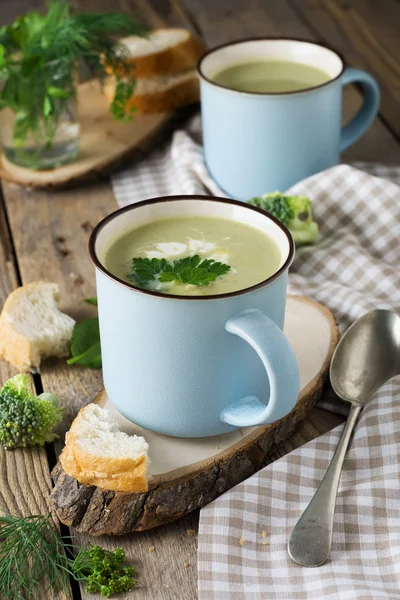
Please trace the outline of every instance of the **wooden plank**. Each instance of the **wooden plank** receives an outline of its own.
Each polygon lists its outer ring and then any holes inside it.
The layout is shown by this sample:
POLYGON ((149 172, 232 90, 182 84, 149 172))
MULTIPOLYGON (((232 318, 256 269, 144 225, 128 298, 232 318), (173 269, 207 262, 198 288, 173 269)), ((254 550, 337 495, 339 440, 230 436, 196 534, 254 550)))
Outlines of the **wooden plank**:
POLYGON ((1 25, 11 24, 17 17, 24 14, 29 11, 35 10, 42 11, 45 5, 45 0, 1 0, 1 4, 0 21, 1 25))
MULTIPOLYGON (((207 43, 211 46, 231 40, 254 36, 276 36, 301 37, 316 41, 324 41, 318 32, 307 24, 302 23, 291 7, 291 3, 287 0, 276 2, 272 0, 251 0, 245 4, 240 0, 231 0, 229 7, 224 3, 218 3, 213 0, 182 0, 186 8, 192 15, 196 15, 196 21, 207 43)), ((341 156, 344 161, 371 161, 394 164, 400 161, 400 145, 380 120, 377 118, 365 135, 341 156)), ((354 114, 361 104, 361 93, 353 86, 346 86, 344 94, 344 122, 348 121, 354 114)), ((302 0, 298 0, 298 5, 304 6, 309 4, 313 6, 316 2, 311 0, 307 3, 302 0)), ((325 6, 325 0, 321 0, 320 4, 325 6)))
MULTIPOLYGON (((89 235, 94 225, 117 207, 109 185, 93 186, 72 191, 55 193, 35 191, 12 184, 3 184, 23 283, 42 279, 56 282, 60 285, 61 295, 61 307, 77 321, 96 315, 96 309, 82 301, 87 297, 95 296, 94 270, 88 255, 87 246, 89 235)), ((96 395, 101 386, 101 370, 84 369, 78 366, 67 366, 64 360, 45 361, 41 372, 41 376, 44 390, 60 394, 62 403, 68 405, 68 414, 63 426, 67 427, 78 409, 96 395)))
POLYGON ((87 12, 94 11, 98 12, 119 11, 134 14, 137 19, 151 28, 159 28, 168 26, 173 27, 189 26, 183 22, 182 16, 185 14, 179 4, 173 0, 71 0, 71 4, 75 12, 87 12))
POLYGON ((333 46, 343 54, 347 62, 355 67, 363 69, 374 75, 381 85, 381 115, 400 141, 400 65, 399 46, 400 4, 395 0, 383 0, 379 2, 372 0, 310 0, 289 0, 290 4, 306 26, 310 27, 322 39, 333 46))
MULTIPOLYGON (((6 451, 0 445, 0 512, 17 516, 23 516, 45 514, 51 512, 49 497, 51 489, 51 482, 49 466, 45 448, 38 447, 6 451)), ((2 307, 9 293, 18 286, 18 281, 16 265, 14 260, 12 243, 10 238, 4 205, 1 198, 0 203, 0 304, 2 307)), ((18 372, 5 361, 0 361, 0 379, 1 385, 8 379, 18 372)), ((62 593, 58 594, 42 589, 41 596, 44 600, 71 598, 70 592, 66 595, 62 593)))

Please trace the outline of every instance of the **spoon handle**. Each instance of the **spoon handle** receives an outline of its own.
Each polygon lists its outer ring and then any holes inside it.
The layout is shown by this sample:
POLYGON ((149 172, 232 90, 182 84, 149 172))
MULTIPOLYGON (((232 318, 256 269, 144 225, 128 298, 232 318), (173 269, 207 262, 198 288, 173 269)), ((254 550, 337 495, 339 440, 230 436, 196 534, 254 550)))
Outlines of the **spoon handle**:
POLYGON ((315 494, 294 528, 289 541, 288 550, 290 557, 297 563, 303 566, 314 567, 321 566, 327 559, 331 550, 333 523, 337 492, 343 464, 351 436, 358 417, 362 409, 362 406, 352 405, 343 431, 335 453, 323 479, 315 494))

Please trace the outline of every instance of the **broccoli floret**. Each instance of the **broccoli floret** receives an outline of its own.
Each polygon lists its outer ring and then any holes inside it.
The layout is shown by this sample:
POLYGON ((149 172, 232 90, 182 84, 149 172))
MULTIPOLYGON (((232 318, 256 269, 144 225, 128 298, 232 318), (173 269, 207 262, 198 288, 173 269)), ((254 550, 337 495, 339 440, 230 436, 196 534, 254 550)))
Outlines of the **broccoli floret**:
POLYGON ((290 231, 296 245, 309 244, 315 243, 318 235, 318 224, 312 220, 312 209, 311 200, 305 196, 288 196, 283 194, 278 191, 271 193, 265 194, 261 197, 256 197, 249 200, 249 204, 256 206, 268 212, 280 220, 290 231))
POLYGON ((59 406, 58 397, 52 394, 45 393, 35 397, 30 390, 30 380, 28 374, 19 374, 7 381, 0 392, 0 442, 6 449, 10 449, 32 445, 42 445, 46 442, 50 442, 59 436, 52 431, 63 418, 63 408, 59 406))

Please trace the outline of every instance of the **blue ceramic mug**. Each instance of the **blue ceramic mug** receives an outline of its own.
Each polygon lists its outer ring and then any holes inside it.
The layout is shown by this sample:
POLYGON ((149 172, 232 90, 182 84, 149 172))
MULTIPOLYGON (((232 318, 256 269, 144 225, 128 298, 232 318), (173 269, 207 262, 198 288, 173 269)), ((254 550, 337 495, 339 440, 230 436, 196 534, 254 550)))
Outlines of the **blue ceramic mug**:
POLYGON ((96 268, 96 274, 104 385, 109 398, 123 415, 140 426, 168 435, 183 437, 205 437, 227 432, 239 427, 274 422, 290 412, 296 403, 299 391, 299 372, 294 354, 282 331, 284 319, 288 270, 294 256, 294 246, 290 233, 280 222, 259 209, 235 201, 205 196, 171 196, 136 203, 116 211, 99 223, 93 231, 89 242, 90 254, 96 268), (281 259, 276 273, 262 282, 244 290, 213 296, 181 296, 156 293, 138 288, 117 278, 105 268, 103 260, 110 243, 126 231, 157 219, 180 215, 212 216, 235 220, 254 226, 271 236, 280 249, 281 259))
POLYGON ((245 200, 277 189, 283 191, 302 179, 338 163, 340 153, 354 143, 370 126, 377 113, 379 105, 379 88, 377 82, 368 74, 357 69, 345 68, 342 58, 334 51, 318 44, 301 40, 264 38, 232 42, 208 51, 200 60, 198 67, 201 84, 201 105, 205 160, 210 174, 223 191, 233 198, 245 200), (329 75, 329 81, 321 85, 300 91, 283 93, 250 93, 233 90, 213 82, 213 77, 223 69, 235 64, 265 59, 303 63, 318 68, 329 75), (356 82, 361 83, 364 95, 364 102, 357 115, 341 130, 343 86, 356 82))

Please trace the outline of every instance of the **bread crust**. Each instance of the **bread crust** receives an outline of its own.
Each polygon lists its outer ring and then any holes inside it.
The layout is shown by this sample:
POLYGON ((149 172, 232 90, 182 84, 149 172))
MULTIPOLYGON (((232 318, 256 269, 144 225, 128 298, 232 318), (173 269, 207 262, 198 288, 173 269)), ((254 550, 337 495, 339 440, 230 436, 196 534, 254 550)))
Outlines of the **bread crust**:
POLYGON ((7 300, 0 317, 0 359, 4 359, 13 365, 21 372, 26 372, 33 368, 38 369, 40 365, 40 356, 38 351, 34 347, 32 343, 16 331, 11 323, 8 319, 6 305, 7 307, 7 300))
POLYGON ((5 359, 17 368, 19 371, 24 372, 34 369, 38 369, 40 365, 41 359, 40 353, 35 345, 16 330, 12 321, 12 313, 14 308, 20 301, 23 296, 32 289, 42 285, 51 286, 55 286, 57 300, 59 297, 59 289, 57 284, 41 281, 36 281, 17 288, 9 294, 3 307, 0 317, 0 359, 5 359))
MULTIPOLYGON (((176 28, 169 31, 184 31, 187 37, 177 44, 153 53, 147 55, 135 57, 127 57, 126 61, 131 67, 133 76, 137 78, 146 78, 156 76, 161 73, 168 74, 176 74, 194 68, 200 58, 206 49, 205 45, 200 39, 193 37, 189 31, 176 28)), ((151 33, 158 33, 163 29, 156 29, 151 33)), ((126 38, 120 40, 122 45, 126 38)))
MULTIPOLYGON (((140 95, 135 94, 126 102, 127 112, 132 108, 143 114, 162 113, 166 113, 171 112, 178 108, 199 102, 200 98, 200 88, 197 76, 194 74, 189 78, 172 85, 165 89, 152 93, 140 95)), ((111 103, 114 93, 114 82, 109 80, 104 89, 106 95, 111 103)))
POLYGON ((148 491, 147 470, 149 461, 147 455, 143 454, 136 458, 114 458, 95 455, 87 452, 79 442, 79 435, 85 435, 79 432, 79 422, 85 407, 79 412, 72 424, 70 430, 66 435, 66 444, 59 458, 64 471, 82 484, 93 485, 103 489, 117 491, 135 493, 142 493, 148 491))

